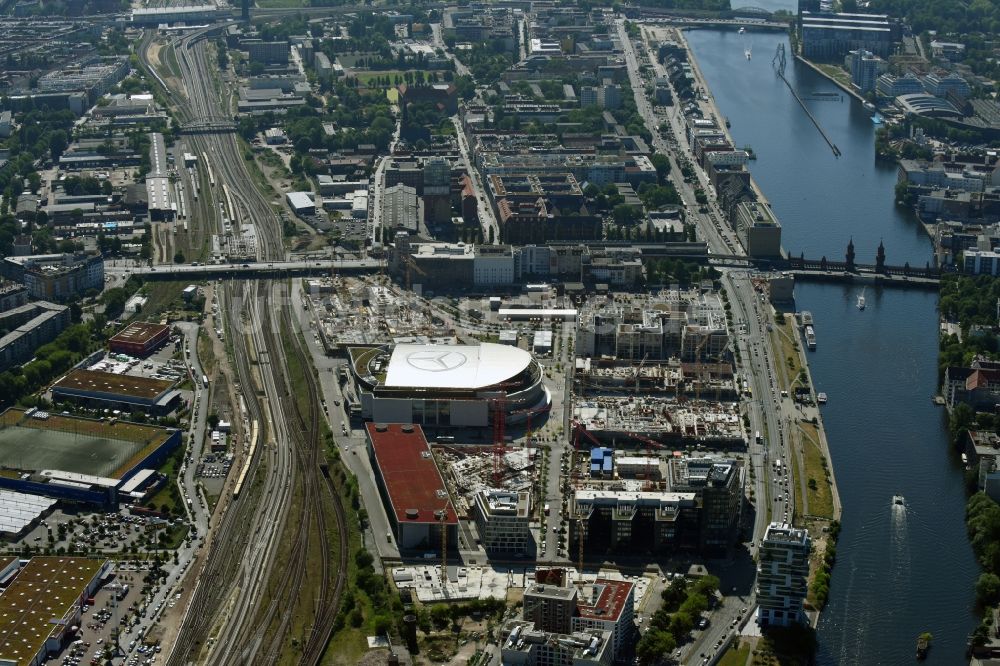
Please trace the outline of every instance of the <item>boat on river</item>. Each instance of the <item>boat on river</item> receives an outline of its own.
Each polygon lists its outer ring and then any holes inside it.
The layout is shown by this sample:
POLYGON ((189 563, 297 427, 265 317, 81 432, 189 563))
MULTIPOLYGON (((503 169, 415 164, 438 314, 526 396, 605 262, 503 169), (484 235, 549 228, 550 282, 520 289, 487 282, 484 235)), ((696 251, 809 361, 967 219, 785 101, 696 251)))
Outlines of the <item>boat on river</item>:
POLYGON ((826 404, 828 400, 828 396, 826 392, 821 392, 817 394, 817 403, 820 404, 826 404))
POLYGON ((864 290, 862 290, 862 293, 858 295, 857 302, 857 308, 860 310, 864 310, 866 307, 866 300, 864 294, 864 290))
POLYGON ((893 495, 892 502, 894 506, 905 506, 905 498, 901 495, 893 495))

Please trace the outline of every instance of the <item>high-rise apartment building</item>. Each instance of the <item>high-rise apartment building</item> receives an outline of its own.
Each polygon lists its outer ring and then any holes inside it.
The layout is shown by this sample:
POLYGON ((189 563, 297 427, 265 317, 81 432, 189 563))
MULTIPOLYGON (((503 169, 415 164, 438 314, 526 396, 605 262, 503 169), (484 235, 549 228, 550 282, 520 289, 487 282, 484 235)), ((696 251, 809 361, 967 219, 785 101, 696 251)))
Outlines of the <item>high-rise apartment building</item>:
POLYGON ((786 626, 806 622, 803 610, 803 601, 806 597, 811 541, 807 531, 784 523, 770 523, 760 546, 757 582, 758 622, 762 625, 786 626))

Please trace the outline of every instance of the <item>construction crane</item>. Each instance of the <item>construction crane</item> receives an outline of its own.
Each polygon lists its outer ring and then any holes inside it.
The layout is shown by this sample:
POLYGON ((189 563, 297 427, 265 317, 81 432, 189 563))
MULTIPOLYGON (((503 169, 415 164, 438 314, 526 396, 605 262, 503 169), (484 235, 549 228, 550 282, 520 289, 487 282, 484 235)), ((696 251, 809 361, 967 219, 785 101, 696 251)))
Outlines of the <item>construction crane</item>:
POLYGON ((493 414, 493 461, 492 480, 495 488, 501 488, 503 473, 502 467, 505 448, 506 404, 506 391, 502 391, 492 400, 493 414))
MULTIPOLYGON (((573 450, 571 466, 571 475, 575 480, 575 491, 580 489, 582 475, 578 471, 579 444, 581 435, 585 437, 598 447, 602 443, 582 425, 578 421, 573 421, 573 450)), ((584 526, 584 517, 580 515, 578 509, 574 505, 577 523, 578 569, 578 584, 582 584, 585 545, 584 526)))
POLYGON ((412 272, 414 271, 421 275, 426 277, 427 273, 416 264, 416 262, 410 254, 401 254, 400 259, 405 265, 405 288, 408 292, 412 290, 412 272))
POLYGON ((640 380, 641 372, 642 368, 649 356, 648 351, 643 357, 640 363, 636 369, 635 376, 635 392, 638 393, 640 384, 640 380))
POLYGON ((447 499, 444 508, 436 511, 435 516, 439 523, 440 527, 441 553, 440 580, 443 595, 445 593, 447 577, 447 553, 448 509, 450 505, 450 499, 447 499))

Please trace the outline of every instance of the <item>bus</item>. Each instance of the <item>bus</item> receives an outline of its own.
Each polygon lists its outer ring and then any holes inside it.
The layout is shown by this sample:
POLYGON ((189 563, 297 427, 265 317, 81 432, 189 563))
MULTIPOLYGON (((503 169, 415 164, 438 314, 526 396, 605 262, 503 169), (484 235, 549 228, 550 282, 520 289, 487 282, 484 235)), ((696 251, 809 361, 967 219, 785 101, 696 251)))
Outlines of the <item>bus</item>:
POLYGON ((762 442, 762 438, 760 432, 756 430, 755 437, 755 442, 759 444, 760 443, 762 442))
POLYGON ((203 386, 204 388, 208 388, 209 384, 208 376, 203 374, 202 379, 203 386))

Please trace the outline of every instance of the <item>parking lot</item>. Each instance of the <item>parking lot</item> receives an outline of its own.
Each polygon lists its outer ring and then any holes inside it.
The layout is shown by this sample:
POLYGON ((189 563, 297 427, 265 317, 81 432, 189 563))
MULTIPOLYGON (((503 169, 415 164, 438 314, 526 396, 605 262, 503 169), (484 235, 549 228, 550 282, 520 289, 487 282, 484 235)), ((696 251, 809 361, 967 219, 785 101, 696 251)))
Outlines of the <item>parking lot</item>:
POLYGON ((63 548, 68 551, 85 552, 97 549, 106 553, 127 552, 148 546, 153 548, 164 531, 183 521, 169 521, 153 516, 133 515, 124 509, 119 512, 101 513, 54 511, 20 539, 10 545, 17 547, 49 548, 53 551, 63 548))
POLYGON ((160 662, 160 646, 150 643, 146 644, 138 641, 134 632, 140 617, 149 611, 145 608, 141 591, 146 570, 140 567, 119 570, 118 574, 112 582, 99 589, 83 608, 83 615, 78 638, 53 660, 65 666, 95 665, 103 662, 104 658, 117 656, 116 662, 130 666, 151 665, 160 662), (117 637, 118 650, 114 649, 117 637))

